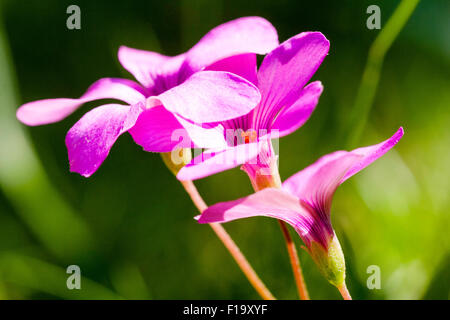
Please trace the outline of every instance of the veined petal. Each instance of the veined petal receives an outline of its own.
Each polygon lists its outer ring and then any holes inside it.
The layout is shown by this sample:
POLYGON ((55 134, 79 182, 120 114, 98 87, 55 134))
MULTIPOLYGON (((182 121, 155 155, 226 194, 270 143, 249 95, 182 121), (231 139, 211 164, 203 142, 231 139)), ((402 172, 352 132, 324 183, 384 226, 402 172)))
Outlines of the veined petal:
POLYGON ((268 188, 237 200, 215 204, 207 208, 200 216, 196 217, 199 223, 222 223, 244 218, 259 216, 275 218, 289 223, 298 233, 306 244, 309 245, 310 241, 314 240, 321 243, 326 239, 326 234, 320 224, 300 203, 298 198, 281 189, 268 188))
POLYGON ((196 157, 187 165, 180 170, 177 176, 178 180, 194 180, 206 177, 210 175, 236 167, 242 164, 256 159, 260 148, 257 143, 251 143, 247 144, 242 144, 222 150, 211 152, 206 151, 196 157))
POLYGON ((225 71, 230 72, 236 74, 253 83, 256 84, 257 70, 257 65, 256 54, 249 53, 247 54, 243 54, 230 57, 220 60, 209 66, 204 70, 221 71, 225 71))
POLYGON ((146 110, 141 113, 135 125, 129 131, 136 143, 142 146, 145 151, 152 152, 170 152, 178 148, 218 148, 221 150, 227 146, 224 136, 222 125, 205 124, 199 125, 170 112, 161 105, 155 105, 146 110))
POLYGON ((156 97, 149 98, 148 105, 154 105, 160 103, 168 110, 196 123, 200 124, 205 123, 216 122, 231 119, 243 115, 251 111, 258 103, 260 99, 260 95, 258 89, 252 84, 246 80, 238 76, 228 72, 216 71, 202 71, 194 74, 183 83, 163 93, 156 97))
POLYGON ((264 59, 257 74, 259 88, 262 96, 261 102, 254 112, 254 117, 253 122, 255 128, 266 128, 271 125, 274 118, 282 109, 291 105, 297 100, 303 88, 318 68, 327 54, 329 49, 329 42, 321 32, 305 32, 293 37, 281 44, 267 55, 264 59))
POLYGON ((135 78, 147 88, 155 90, 154 94, 159 94, 181 83, 193 74, 219 61, 230 57, 249 53, 260 54, 265 54, 278 45, 277 33, 274 27, 265 19, 258 17, 247 17, 234 20, 221 25, 208 32, 197 44, 184 54, 172 57, 166 56, 153 52, 129 48, 124 46, 119 49, 119 60, 123 67, 133 74, 135 78))
POLYGON ((318 161, 292 176, 283 183, 282 187, 301 199, 306 201, 312 206, 320 205, 327 212, 331 203, 331 198, 334 193, 335 189, 347 179, 361 170, 383 155, 395 145, 400 140, 403 135, 403 130, 401 127, 391 138, 377 145, 356 149, 350 152, 344 151, 337 151, 322 157, 318 161))
POLYGON ((171 112, 167 111, 161 104, 145 110, 140 114, 134 126, 129 131, 135 141, 138 145, 142 146, 145 151, 152 152, 171 152, 175 147, 186 148, 192 148, 191 143, 186 131, 171 112))
POLYGON ((162 64, 169 60, 171 57, 163 55, 158 53, 121 46, 118 51, 118 58, 121 65, 128 71, 143 85, 148 88, 153 85, 154 78, 158 73, 158 71, 162 64))
POLYGON ((320 81, 315 81, 306 86, 301 92, 299 98, 289 107, 284 109, 277 117, 271 129, 279 130, 279 136, 285 136, 295 131, 299 128, 309 119, 317 104, 320 96, 323 90, 323 87, 320 81))
POLYGON ((197 124, 191 121, 185 119, 175 114, 175 117, 184 128, 192 144, 191 148, 212 148, 222 150, 228 146, 225 139, 224 129, 221 124, 213 123, 197 124))
POLYGON ((178 84, 180 80, 178 74, 180 68, 184 61, 184 54, 171 57, 154 52, 130 48, 125 46, 120 46, 118 53, 118 59, 122 66, 128 71, 146 88, 153 92, 151 94, 158 94, 167 90, 178 84))
POLYGON ((63 98, 39 100, 27 103, 21 106, 17 111, 17 118, 26 125, 35 126, 57 122, 68 116, 84 103, 95 100, 104 99, 115 99, 123 101, 129 104, 134 104, 145 99, 145 90, 136 83, 130 80, 114 78, 104 78, 97 81, 89 87, 85 94, 78 99, 63 98))
POLYGON ((325 224, 331 232, 331 225, 329 219, 332 198, 337 188, 340 184, 347 171, 362 157, 351 153, 343 151, 339 151, 320 158, 317 162, 313 164, 286 180, 283 184, 283 188, 299 198, 304 206, 314 216, 321 221, 326 222, 325 224))
POLYGON ((362 157, 361 160, 351 167, 342 180, 341 183, 360 171, 382 156, 397 144, 404 135, 404 131, 402 127, 400 127, 393 136, 386 140, 376 145, 369 146, 356 149, 351 152, 354 154, 356 154, 362 157))
POLYGON ((185 66, 192 73, 200 70, 216 62, 225 58, 246 53, 265 54, 274 48, 278 45, 278 37, 275 28, 266 20, 260 17, 243 17, 223 24, 211 30, 193 47, 186 53, 186 61, 185 66))
POLYGON ((84 115, 68 132, 66 136, 66 143, 70 165, 70 171, 79 173, 87 178, 95 172, 105 159, 114 143, 120 135, 130 129, 134 124, 143 106, 140 104, 129 106, 114 104, 109 104, 95 108, 84 115))
POLYGON ((268 188, 240 199, 232 201, 218 203, 211 206, 198 217, 198 223, 223 223, 239 219, 257 216, 267 216, 280 219, 294 225, 298 220, 297 216, 304 212, 307 214, 301 206, 298 198, 280 189, 268 188))

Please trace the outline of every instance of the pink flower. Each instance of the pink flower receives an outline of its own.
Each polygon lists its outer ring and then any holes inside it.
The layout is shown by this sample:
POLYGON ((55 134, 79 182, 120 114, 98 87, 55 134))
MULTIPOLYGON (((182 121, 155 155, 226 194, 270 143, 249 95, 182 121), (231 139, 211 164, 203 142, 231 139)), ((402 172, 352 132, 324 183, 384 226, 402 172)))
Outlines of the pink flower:
POLYGON ((231 70, 241 68, 241 74, 256 84, 261 93, 261 100, 258 106, 248 114, 235 119, 220 122, 198 129, 208 131, 198 136, 208 136, 208 141, 198 141, 195 136, 191 136, 197 146, 212 149, 193 159, 191 163, 182 168, 177 176, 181 180, 191 180, 200 178, 244 164, 243 169, 251 176, 260 174, 261 169, 273 170, 275 159, 271 144, 270 139, 289 134, 301 127, 308 119, 316 106, 323 89, 321 82, 316 81, 305 86, 319 67, 329 50, 329 42, 321 32, 305 32, 291 38, 280 45, 269 53, 264 59, 257 73, 255 61, 240 63, 234 59, 229 59, 227 64, 215 65, 216 70, 231 70))
POLYGON ((392 137, 379 144, 350 151, 338 151, 324 156, 313 164, 292 176, 283 183, 282 189, 268 188, 241 199, 216 204, 210 207, 197 218, 200 223, 226 222, 238 219, 259 216, 266 216, 282 220, 290 224, 301 237, 313 258, 329 281, 338 286, 342 283, 345 277, 345 265, 340 247, 331 224, 330 215, 333 196, 338 186, 382 156, 394 146, 403 137, 403 130, 401 127, 392 137))
POLYGON ((177 143, 172 138, 172 133, 177 129, 183 129, 197 123, 208 123, 231 119, 247 113, 255 107, 260 99, 260 94, 255 86, 240 76, 224 71, 217 71, 208 67, 227 63, 227 59, 233 58, 246 60, 255 58, 255 54, 265 54, 278 45, 277 34, 272 25, 261 17, 247 17, 228 22, 215 28, 208 33, 193 47, 187 52, 174 57, 123 47, 119 48, 119 61, 140 83, 125 79, 107 78, 98 80, 78 99, 61 98, 35 101, 22 105, 17 112, 17 118, 23 123, 31 126, 47 124, 59 121, 68 116, 86 102, 102 99, 116 99, 124 102, 128 105, 116 104, 103 105, 86 113, 68 132, 66 140, 71 171, 77 172, 86 177, 92 175, 106 158, 113 144, 121 134, 128 131, 137 143, 143 146, 146 151, 161 152, 171 151, 177 143))

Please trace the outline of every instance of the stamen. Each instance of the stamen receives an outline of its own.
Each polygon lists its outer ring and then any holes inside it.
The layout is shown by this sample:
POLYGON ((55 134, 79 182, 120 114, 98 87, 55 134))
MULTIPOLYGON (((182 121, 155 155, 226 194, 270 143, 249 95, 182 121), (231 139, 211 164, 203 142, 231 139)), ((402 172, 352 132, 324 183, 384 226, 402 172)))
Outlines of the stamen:
POLYGON ((241 135, 243 139, 245 144, 251 143, 256 141, 257 139, 257 134, 255 130, 251 129, 248 130, 244 132, 241 132, 241 135))

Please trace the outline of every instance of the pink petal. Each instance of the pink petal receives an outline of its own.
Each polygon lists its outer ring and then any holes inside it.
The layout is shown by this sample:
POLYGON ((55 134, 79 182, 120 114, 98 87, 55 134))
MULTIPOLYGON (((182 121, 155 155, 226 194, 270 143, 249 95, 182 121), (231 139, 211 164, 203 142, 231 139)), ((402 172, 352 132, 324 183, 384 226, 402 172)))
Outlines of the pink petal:
POLYGON ((180 170, 177 176, 178 180, 193 180, 203 178, 210 175, 236 167, 242 164, 254 160, 258 154, 259 148, 258 143, 252 143, 248 144, 243 144, 226 149, 213 152, 204 152, 200 155, 196 157, 187 165, 180 170))
POLYGON ((207 208, 200 216, 196 217, 199 223, 222 223, 244 218, 259 216, 275 218, 286 222, 293 226, 305 242, 308 244, 310 240, 320 241, 325 237, 324 230, 318 228, 317 223, 311 215, 300 203, 299 199, 282 190, 278 189, 268 188, 237 200, 215 204, 207 208))
POLYGON ((68 116, 84 103, 95 100, 102 99, 115 99, 123 101, 129 104, 134 104, 145 99, 145 91, 139 85, 132 81, 124 79, 110 78, 104 78, 97 81, 89 87, 86 93, 78 99, 61 98, 40 100, 27 103, 21 106, 17 111, 17 118, 26 125, 33 126, 47 124, 57 122, 68 116))
POLYGON ((111 104, 98 107, 85 114, 68 132, 66 138, 66 143, 70 165, 70 171, 79 173, 87 178, 95 172, 105 159, 114 143, 120 135, 132 127, 141 111, 142 105, 138 104, 131 106, 133 107, 115 104, 111 104))
POLYGON ((243 198, 232 201, 218 203, 211 206, 198 217, 198 223, 215 223, 213 222, 223 223, 239 219, 257 216, 268 216, 280 219, 290 223, 294 224, 298 213, 304 211, 300 205, 298 198, 280 189, 268 188, 243 198))
POLYGON ((219 71, 203 71, 196 73, 183 83, 167 91, 156 97, 150 97, 148 104, 151 105, 163 104, 166 109, 196 123, 207 123, 231 119, 245 114, 251 111, 258 103, 260 99, 260 95, 258 89, 252 84, 246 80, 238 76, 231 73, 219 71))
POLYGON ((168 111, 161 105, 156 105, 142 112, 139 117, 134 127, 129 130, 129 131, 136 143, 142 146, 145 151, 154 152, 170 152, 177 148, 218 148, 222 149, 227 147, 222 125, 208 124, 201 125, 194 123, 168 111))
POLYGON ((258 86, 262 96, 260 105, 255 109, 254 126, 257 128, 266 128, 272 125, 273 120, 282 108, 292 105, 298 98, 302 89, 314 74, 327 54, 329 49, 329 42, 321 32, 305 32, 291 38, 280 45, 265 57, 258 72, 258 86))
POLYGON ((205 70, 220 71, 227 71, 238 75, 255 84, 256 84, 257 71, 257 67, 256 54, 243 54, 226 58, 218 61, 206 68, 205 70))
POLYGON ((331 200, 337 187, 339 186, 343 178, 347 172, 361 157, 350 152, 338 151, 320 158, 318 161, 292 176, 283 183, 283 188, 299 198, 306 202, 306 205, 311 206, 318 214, 323 213, 327 215, 330 213, 331 200))
POLYGON ((193 47, 187 53, 172 57, 162 55, 158 53, 124 47, 119 48, 119 60, 123 67, 129 71, 141 83, 147 88, 152 89, 155 96, 181 83, 193 74, 221 60, 237 55, 250 53, 265 54, 278 45, 276 30, 267 20, 257 17, 249 17, 234 20, 216 27, 209 32, 193 47))
POLYGON ((160 105, 147 109, 141 113, 134 126, 129 131, 136 143, 143 147, 144 151, 155 152, 171 152, 175 147, 188 148, 192 148, 188 133, 187 132, 173 114, 160 105))
POLYGON ((120 46, 118 53, 118 58, 121 65, 128 71, 143 85, 148 88, 153 85, 154 78, 158 73, 158 68, 165 62, 171 58, 160 54, 159 53, 130 48, 125 46, 120 46))
POLYGON ((283 183, 283 188, 287 190, 299 198, 314 202, 318 198, 322 199, 323 204, 328 204, 336 188, 350 177, 366 167, 388 151, 400 140, 403 135, 403 130, 401 127, 391 138, 377 145, 356 149, 350 152, 344 151, 338 151, 324 156, 313 164, 292 176, 283 183))
POLYGON ((191 147, 196 148, 207 148, 222 149, 227 147, 227 142, 226 144, 224 129, 221 124, 213 123, 197 124, 183 118, 175 114, 175 117, 184 128, 192 143, 191 147))
POLYGON ((118 54, 119 61, 123 67, 131 73, 144 87, 156 92, 158 94, 178 84, 178 78, 177 74, 184 60, 184 55, 180 55, 172 57, 163 55, 155 52, 148 51, 130 48, 122 45, 119 49, 118 54), (176 77, 173 82, 169 81, 171 77, 176 77), (165 88, 161 88, 161 86, 168 86, 165 88), (171 82, 169 86, 167 82, 171 82))
POLYGON ((404 135, 404 131, 401 126, 394 135, 390 138, 376 145, 356 149, 350 152, 356 154, 362 157, 360 161, 353 165, 343 178, 341 182, 342 183, 349 178, 363 169, 382 156, 397 144, 404 135))
POLYGON ((200 70, 218 61, 231 56, 248 53, 265 54, 274 48, 278 45, 278 37, 275 28, 266 20, 260 17, 244 17, 223 24, 211 30, 193 47, 186 53, 186 64, 192 72, 200 70))
POLYGON ((302 91, 298 99, 289 107, 281 111, 271 129, 279 130, 279 136, 285 136, 295 131, 299 128, 309 119, 317 104, 320 96, 323 90, 323 87, 320 81, 315 81, 306 86, 302 91))

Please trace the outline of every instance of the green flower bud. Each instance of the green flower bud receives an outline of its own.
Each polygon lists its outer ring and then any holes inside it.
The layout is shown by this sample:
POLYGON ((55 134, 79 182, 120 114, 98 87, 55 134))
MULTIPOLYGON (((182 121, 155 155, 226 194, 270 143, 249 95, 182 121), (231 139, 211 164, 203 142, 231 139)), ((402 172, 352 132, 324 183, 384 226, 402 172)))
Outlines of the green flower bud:
POLYGON ((308 250, 313 259, 318 267, 320 271, 329 282, 338 288, 343 286, 345 283, 345 262, 344 255, 341 248, 339 241, 336 235, 334 234, 329 242, 327 250, 320 244, 314 241, 310 243, 308 250))

